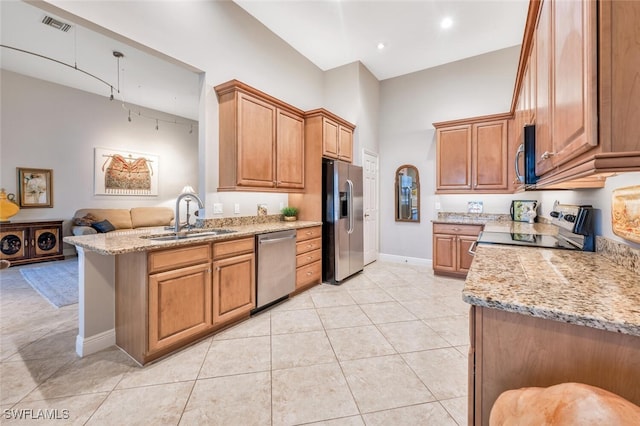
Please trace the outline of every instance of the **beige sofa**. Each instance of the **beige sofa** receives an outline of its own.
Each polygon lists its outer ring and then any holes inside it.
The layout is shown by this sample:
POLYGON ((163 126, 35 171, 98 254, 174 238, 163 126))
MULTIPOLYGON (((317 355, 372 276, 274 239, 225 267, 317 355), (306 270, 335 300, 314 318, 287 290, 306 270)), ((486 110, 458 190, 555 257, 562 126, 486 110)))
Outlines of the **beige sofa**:
POLYGON ((167 207, 138 207, 130 209, 83 209, 77 210, 72 221, 71 228, 72 234, 77 236, 82 235, 96 234, 98 231, 89 225, 95 222, 100 222, 106 220, 113 225, 116 231, 149 227, 170 226, 174 225, 174 211, 167 207))

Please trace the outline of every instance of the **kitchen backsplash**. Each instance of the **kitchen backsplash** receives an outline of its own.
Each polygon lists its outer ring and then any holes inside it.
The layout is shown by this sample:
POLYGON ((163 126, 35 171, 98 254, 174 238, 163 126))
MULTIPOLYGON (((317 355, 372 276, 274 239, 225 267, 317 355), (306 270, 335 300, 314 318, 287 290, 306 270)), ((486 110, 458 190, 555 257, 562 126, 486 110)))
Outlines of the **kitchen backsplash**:
POLYGON ((613 262, 627 269, 636 274, 640 274, 640 250, 631 247, 625 244, 620 243, 601 236, 596 236, 596 252, 613 262))
POLYGON ((272 214, 274 215, 254 216, 226 217, 220 218, 214 218, 196 219, 196 228, 212 228, 228 226, 237 226, 257 224, 283 221, 283 214, 272 214))
POLYGON ((480 224, 495 221, 511 221, 511 218, 509 214, 474 213, 454 212, 438 212, 437 220, 442 221, 466 223, 480 224))

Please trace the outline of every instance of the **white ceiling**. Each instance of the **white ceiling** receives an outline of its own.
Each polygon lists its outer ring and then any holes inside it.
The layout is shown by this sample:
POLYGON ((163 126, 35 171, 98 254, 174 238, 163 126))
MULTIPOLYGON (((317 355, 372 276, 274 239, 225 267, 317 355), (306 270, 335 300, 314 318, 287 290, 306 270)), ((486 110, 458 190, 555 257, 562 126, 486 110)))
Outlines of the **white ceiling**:
MULTIPOLYGON (((379 80, 383 80, 488 52, 521 44, 529 0, 415 0, 411 1, 389 0, 365 1, 349 0, 233 0, 240 6, 322 70, 327 70, 360 60, 379 80), (440 29, 440 20, 445 16, 452 18, 453 24, 449 30, 440 29), (382 51, 377 48, 379 41, 387 46, 382 51)), ((196 120, 198 116, 199 79, 197 70, 172 63, 145 49, 139 49, 124 41, 118 41, 104 32, 93 31, 24 2, 0 0, 1 43, 49 57, 86 71, 121 90, 115 94, 115 101, 122 101, 196 120), (45 14, 69 23, 73 27, 66 33, 41 24, 45 14), (112 51, 122 52, 124 56, 120 61, 120 73, 118 82, 118 65, 112 51)), ((1 47, 0 52, 1 68, 108 97, 110 93, 109 86, 64 65, 1 47)))
POLYGON ((372 0, 314 0, 233 0, 239 5, 294 48, 324 71, 360 60, 374 75, 379 81, 508 47, 521 44, 524 31, 529 0, 372 0), (451 28, 445 30, 440 27, 440 21, 447 16, 453 21, 451 28), (379 41, 387 46, 381 51, 377 48, 379 41))

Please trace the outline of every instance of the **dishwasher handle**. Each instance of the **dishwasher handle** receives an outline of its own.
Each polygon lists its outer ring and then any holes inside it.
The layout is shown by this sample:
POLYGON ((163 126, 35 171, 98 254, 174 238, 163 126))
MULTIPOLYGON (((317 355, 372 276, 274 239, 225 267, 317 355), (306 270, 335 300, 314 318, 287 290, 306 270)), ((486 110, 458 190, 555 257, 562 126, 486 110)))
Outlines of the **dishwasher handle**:
POLYGON ((296 238, 296 234, 288 236, 279 238, 268 239, 268 238, 263 239, 259 239, 259 244, 270 244, 279 242, 296 238))

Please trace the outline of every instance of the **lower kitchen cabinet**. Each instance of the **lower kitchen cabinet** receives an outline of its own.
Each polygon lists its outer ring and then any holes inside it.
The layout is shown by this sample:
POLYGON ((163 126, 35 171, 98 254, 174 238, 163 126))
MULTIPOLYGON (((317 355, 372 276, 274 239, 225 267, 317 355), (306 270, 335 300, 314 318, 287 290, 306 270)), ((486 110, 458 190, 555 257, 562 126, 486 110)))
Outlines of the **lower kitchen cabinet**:
POLYGON ((253 253, 234 255, 234 256, 224 259, 214 261, 213 266, 214 270, 213 287, 214 291, 213 296, 213 323, 217 325, 249 314, 255 306, 255 259, 253 253))
POLYGON ((64 259, 62 239, 62 220, 55 220, 53 221, 18 221, 0 224, 0 259, 9 260, 13 265, 17 265, 37 262, 64 259))
POLYGON ((473 256, 467 252, 472 244, 476 241, 479 234, 482 230, 482 225, 469 225, 433 223, 433 265, 434 273, 437 274, 465 277, 473 260, 473 256))
POLYGON ((296 242, 296 290, 320 283, 322 275, 322 226, 297 229, 296 242))
POLYGON ((116 301, 116 344, 142 365, 167 354, 234 322, 247 317, 255 306, 255 278, 254 237, 210 243, 202 243, 148 252, 134 252, 117 255, 115 287, 116 301))
POLYGON ((161 349, 193 335, 207 330, 212 324, 211 271, 211 263, 206 263, 197 265, 149 275, 149 351, 155 351, 161 349))

